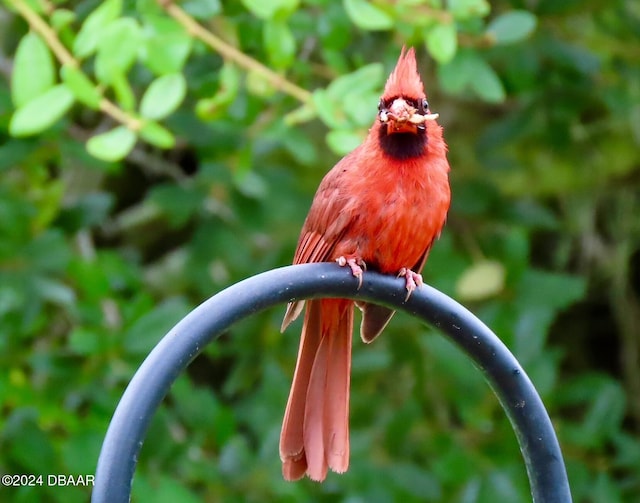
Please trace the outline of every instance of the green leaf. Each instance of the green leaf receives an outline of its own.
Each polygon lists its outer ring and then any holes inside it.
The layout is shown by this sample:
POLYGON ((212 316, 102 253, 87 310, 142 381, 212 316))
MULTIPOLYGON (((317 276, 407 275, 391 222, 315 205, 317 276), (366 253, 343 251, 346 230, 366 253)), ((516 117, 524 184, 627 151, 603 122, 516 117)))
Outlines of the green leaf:
POLYGON ((278 19, 273 19, 265 22, 263 28, 263 39, 266 50, 272 65, 277 68, 286 68, 290 66, 294 59, 296 47, 295 39, 286 21, 278 19))
POLYGON ((68 469, 70 474, 76 473, 77 474, 92 473, 94 468, 93 460, 98 458, 104 436, 104 430, 97 425, 84 425, 78 432, 74 432, 73 436, 61 445, 61 453, 64 465, 68 469))
POLYGON ((11 85, 12 101, 17 108, 21 107, 41 95, 54 86, 55 82, 55 71, 52 56, 48 47, 37 34, 29 31, 21 40, 16 51, 11 79, 11 85))
POLYGON ((374 118, 380 90, 383 80, 383 65, 374 62, 348 74, 340 76, 331 83, 326 90, 317 90, 313 95, 315 105, 321 120, 334 129, 346 129, 363 126, 368 126, 374 118))
POLYGON ((177 73, 181 71, 192 49, 193 40, 186 32, 179 23, 168 17, 151 15, 146 18, 146 23, 143 30, 144 36, 144 41, 141 47, 140 57, 143 62, 154 74, 159 75, 177 73))
POLYGON ((307 103, 286 114, 283 119, 285 124, 288 126, 290 126, 303 123, 308 122, 316 118, 318 115, 317 111, 315 107, 312 103, 307 103))
POLYGON ((583 411, 582 421, 567 431, 575 444, 583 446, 594 447, 608 444, 614 436, 619 433, 620 426, 625 416, 625 410, 627 406, 627 398, 619 382, 600 374, 592 374, 584 373, 563 384, 557 397, 562 403, 583 411), (580 403, 580 408, 575 407, 580 403))
POLYGON ((274 15, 275 11, 274 6, 273 8, 275 2, 264 1, 258 0, 241 0, 244 7, 257 17, 263 19, 270 19, 274 15))
POLYGON ((566 274, 554 273, 532 269, 528 269, 523 275, 519 284, 517 294, 517 302, 525 309, 530 309, 536 307, 550 307, 556 309, 563 309, 584 296, 586 288, 585 278, 566 274))
POLYGON ((453 94, 461 94, 468 90, 472 90, 479 96, 487 102, 498 103, 504 101, 506 94, 503 86, 498 76, 488 63, 475 51, 467 50, 460 50, 451 61, 438 67, 438 75, 442 88, 453 94))
POLYGON ((344 7, 350 19, 355 25, 364 30, 376 31, 379 30, 388 30, 392 28, 394 24, 393 18, 383 10, 365 0, 344 0, 344 7))
POLYGON ((84 58, 94 53, 97 48, 102 36, 103 30, 122 13, 122 0, 107 0, 99 4, 99 5, 85 20, 74 42, 73 49, 73 54, 79 58, 84 58))
POLYGON ((197 19, 208 21, 213 17, 221 13, 222 10, 220 0, 188 0, 181 3, 181 7, 192 16, 197 19))
POLYGON ((263 73, 252 69, 247 74, 245 81, 246 88, 252 95, 263 97, 263 98, 273 96, 276 92, 276 88, 263 74, 263 73))
POLYGON ((344 112, 353 126, 358 127, 370 127, 376 116, 377 112, 377 105, 379 101, 380 94, 380 90, 371 90, 367 92, 355 93, 350 93, 346 94, 342 103, 344 112))
POLYGON ((136 10, 142 17, 146 18, 150 16, 161 16, 164 12, 162 7, 157 0, 136 0, 135 4, 136 10))
POLYGON ((452 60, 457 50, 457 31, 455 23, 439 24, 429 30, 426 39, 426 43, 428 51, 438 63, 446 63, 452 60))
POLYGON ((109 24, 102 32, 98 45, 98 51, 96 56, 95 65, 96 76, 100 82, 109 85, 111 82, 111 76, 115 73, 126 74, 135 61, 140 48, 141 35, 142 35, 140 27, 134 19, 130 18, 120 18, 109 24))
POLYGON ((157 186, 152 188, 149 195, 149 200, 159 206, 172 227, 179 227, 184 225, 200 207, 204 199, 204 195, 190 188, 174 185, 166 184, 157 186))
POLYGON ((318 153, 314 138, 310 137, 303 128, 287 127, 280 127, 269 132, 274 135, 274 140, 281 142, 283 147, 289 152, 296 162, 306 166, 310 166, 317 162, 318 158, 318 153))
POLYGON ((71 252, 63 234, 57 229, 49 229, 36 237, 24 248, 23 252, 28 259, 32 270, 44 273, 58 273, 65 270, 70 258, 71 252))
POLYGON ((330 97, 337 102, 345 100, 345 96, 362 94, 373 90, 378 91, 383 82, 384 74, 382 63, 371 63, 360 68, 350 73, 341 76, 337 78, 328 86, 327 91, 330 97))
POLYGON ((151 121, 145 121, 145 122, 139 133, 142 138, 149 143, 157 147, 164 149, 172 148, 175 144, 175 138, 172 133, 158 123, 151 121))
POLYGON ((93 109, 98 109, 102 97, 96 87, 82 71, 73 66, 66 65, 61 68, 61 76, 63 81, 74 95, 77 100, 89 107, 93 109))
POLYGON ((327 144, 328 144, 332 151, 340 155, 344 155, 350 152, 362 143, 364 139, 363 135, 351 130, 333 130, 328 133, 326 137, 327 144))
POLYGON ((74 102, 74 95, 65 84, 59 84, 38 97, 30 101, 15 112, 12 117, 9 126, 10 133, 15 136, 27 136, 39 133, 50 127, 66 113, 74 102))
POLYGON ((60 306, 72 307, 76 299, 75 293, 73 289, 59 281, 54 279, 41 276, 34 277, 34 285, 42 299, 50 302, 53 304, 60 306))
POLYGON ((180 298, 171 298, 161 303, 151 311, 140 317, 125 333, 123 344, 127 353, 135 355, 146 355, 164 335, 189 312, 189 307, 184 299, 180 298))
POLYGON ((51 25, 54 30, 58 33, 70 26, 76 19, 76 15, 73 11, 65 9, 56 9, 51 15, 51 25))
POLYGON ((505 271, 504 267, 500 262, 489 260, 484 260, 474 264, 465 271, 459 279, 456 285, 456 294, 460 299, 468 301, 477 301, 485 299, 498 294, 503 290, 505 282, 505 271))
POLYGON ((486 101, 492 103, 502 103, 506 97, 506 93, 503 85, 497 74, 489 64, 482 59, 478 59, 475 71, 475 77, 471 82, 471 86, 480 97, 486 101))
POLYGON ((625 394, 619 383, 610 381, 600 389, 594 395, 593 401, 586 414, 582 425, 583 434, 588 438, 605 440, 617 431, 625 416, 626 400, 625 394))
POLYGON ((590 485, 589 497, 591 501, 614 503, 622 503, 629 500, 622 495, 627 491, 625 491, 625 484, 621 483, 614 474, 607 470, 608 471, 598 471, 597 475, 590 482, 589 487, 590 485))
POLYGON ((66 231, 73 232, 83 229, 88 229, 94 226, 100 225, 107 217, 113 206, 114 198, 111 194, 104 192, 92 192, 77 198, 73 203, 67 202, 58 220, 66 231))
POLYGON ((233 100, 237 95, 240 84, 240 73, 236 65, 228 62, 225 62, 219 73, 219 86, 218 95, 224 95, 225 100, 233 100))
POLYGON ((242 0, 242 4, 255 16, 264 20, 272 19, 278 16, 284 19, 296 10, 300 0, 272 0, 268 1, 260 0, 242 0))
POLYGON ((47 474, 50 466, 55 466, 56 460, 56 455, 51 436, 43 430, 39 423, 37 407, 29 407, 13 417, 5 423, 3 434, 6 439, 3 451, 9 459, 13 459, 27 470, 33 473, 47 474), (38 452, 37 456, 28 453, 38 452))
MULTIPOLYGON (((35 13, 42 15, 46 15, 49 6, 45 4, 39 0, 22 0, 22 2, 32 9, 35 13)), ((13 2, 6 2, 10 7, 13 2)))
POLYGON ((119 126, 109 131, 95 136, 88 140, 86 147, 88 152, 95 157, 104 161, 113 162, 123 159, 134 147, 137 137, 135 133, 124 126, 119 126))
POLYGON ((231 63, 225 63, 219 73, 219 86, 217 92, 211 97, 200 100, 196 105, 196 112, 199 118, 203 120, 210 120, 219 117, 236 98, 238 94, 240 83, 240 73, 235 65, 231 63))
MULTIPOLYGON (((12 168, 25 162, 33 153, 33 144, 28 140, 21 140, 11 139, 13 140, 6 141, 0 147, 0 171, 12 168)), ((7 217, 4 214, 2 218, 7 217)))
POLYGON ((490 22, 485 32, 492 36, 498 44, 508 44, 522 41, 531 35, 535 29, 537 24, 537 19, 535 15, 530 12, 522 10, 515 10, 500 15, 490 22))
POLYGON ((407 462, 402 462, 388 467, 388 474, 389 480, 399 488, 405 491, 418 501, 422 501, 426 500, 435 501, 441 499, 440 481, 431 471, 407 462))
POLYGON ((438 66, 438 76, 441 88, 452 94, 460 94, 469 86, 473 76, 473 58, 478 57, 474 54, 467 50, 462 50, 457 52, 454 58, 448 63, 438 66))
POLYGON ((248 166, 242 171, 235 171, 233 180, 235 187, 246 197, 257 199, 264 199, 267 194, 267 187, 263 178, 263 177, 254 171, 252 171, 250 166, 248 166))
POLYGON ((86 355, 97 354, 102 348, 100 334, 82 327, 77 327, 69 334, 68 345, 70 350, 77 354, 86 355))
POLYGON ((151 484, 143 477, 137 477, 132 491, 133 497, 133 501, 152 501, 155 503, 173 503, 177 502, 184 503, 201 503, 201 499, 179 482, 172 479, 165 475, 161 475, 151 484))
POLYGON ((315 108, 321 120, 328 126, 333 129, 346 128, 350 126, 344 114, 340 114, 336 107, 336 103, 331 98, 326 89, 317 89, 312 95, 315 108))
POLYGON ((448 9, 454 17, 456 19, 482 18, 489 14, 491 7, 489 3, 485 0, 448 0, 448 9))
POLYGON ((215 394, 211 393, 207 388, 194 386, 188 376, 184 375, 177 379, 171 389, 171 398, 177 405, 176 410, 181 420, 195 429, 198 425, 207 424, 213 426, 216 442, 225 443, 235 434, 236 430, 234 415, 231 408, 224 405, 217 400, 215 394))
POLYGON ((140 108, 140 112, 143 117, 156 120, 161 119, 169 115, 177 109, 185 97, 186 91, 186 81, 184 75, 180 73, 161 76, 151 83, 145 92, 141 100, 140 108))
POLYGON ((498 470, 492 470, 489 474, 485 484, 482 489, 481 496, 478 500, 481 501, 492 501, 496 502, 500 501, 504 502, 509 501, 522 501, 519 497, 516 485, 515 485, 512 474, 498 470))
POLYGON ((126 111, 134 111, 136 104, 136 99, 130 83, 126 76, 120 72, 115 72, 111 75, 110 82, 111 80, 111 85, 115 94, 117 103, 126 111))

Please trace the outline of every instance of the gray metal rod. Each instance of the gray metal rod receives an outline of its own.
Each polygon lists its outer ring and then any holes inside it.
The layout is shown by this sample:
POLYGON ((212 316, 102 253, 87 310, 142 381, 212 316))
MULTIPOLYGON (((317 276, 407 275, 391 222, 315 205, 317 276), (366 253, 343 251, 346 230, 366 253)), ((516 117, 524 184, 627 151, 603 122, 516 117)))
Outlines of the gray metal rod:
POLYGON ((571 495, 562 453, 549 416, 534 386, 516 359, 498 337, 472 313, 444 294, 427 285, 416 290, 407 302, 403 279, 371 272, 364 273, 362 288, 358 289, 358 282, 347 269, 328 263, 289 266, 269 271, 244 280, 211 297, 181 320, 153 349, 131 380, 117 407, 104 440, 98 461, 91 503, 125 503, 129 501, 136 464, 150 420, 177 377, 206 345, 242 318, 293 299, 336 297, 366 300, 404 311, 425 321, 446 335, 467 354, 484 375, 511 421, 525 462, 534 503, 571 503, 571 495))

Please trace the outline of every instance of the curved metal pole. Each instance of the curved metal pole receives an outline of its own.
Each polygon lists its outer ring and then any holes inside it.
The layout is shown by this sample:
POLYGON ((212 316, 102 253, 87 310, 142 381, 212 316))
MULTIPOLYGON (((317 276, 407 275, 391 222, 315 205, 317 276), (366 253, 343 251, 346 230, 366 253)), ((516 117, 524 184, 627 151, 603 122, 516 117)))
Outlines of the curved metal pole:
POLYGON ((480 368, 506 412, 515 431, 526 466, 534 503, 571 503, 570 490, 561 451, 551 421, 537 392, 519 363, 497 336, 469 311, 442 293, 427 285, 416 290, 405 304, 404 280, 371 272, 364 273, 362 288, 358 289, 358 282, 347 269, 328 263, 290 266, 266 272, 240 282, 211 297, 179 322, 156 346, 141 365, 125 391, 111 421, 99 457, 92 497, 92 503, 125 503, 129 501, 136 463, 150 420, 175 379, 211 340, 215 339, 235 322, 254 313, 290 300, 325 297, 341 297, 371 301, 401 310, 420 318, 449 336, 480 368))

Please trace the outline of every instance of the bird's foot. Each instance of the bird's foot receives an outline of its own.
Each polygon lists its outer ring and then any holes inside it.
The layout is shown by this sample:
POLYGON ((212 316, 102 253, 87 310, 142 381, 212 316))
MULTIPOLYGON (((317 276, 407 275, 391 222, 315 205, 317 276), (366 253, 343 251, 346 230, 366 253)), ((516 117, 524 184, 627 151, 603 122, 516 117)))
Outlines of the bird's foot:
POLYGON ((366 268, 366 263, 362 259, 354 258, 350 258, 348 259, 341 255, 336 261, 338 265, 342 267, 347 266, 351 269, 352 275, 358 279, 358 289, 360 289, 362 285, 363 279, 363 273, 366 268))
POLYGON ((407 294, 405 302, 409 299, 413 291, 417 288, 423 285, 423 280, 421 274, 412 271, 412 270, 403 267, 399 272, 398 277, 405 277, 407 294))

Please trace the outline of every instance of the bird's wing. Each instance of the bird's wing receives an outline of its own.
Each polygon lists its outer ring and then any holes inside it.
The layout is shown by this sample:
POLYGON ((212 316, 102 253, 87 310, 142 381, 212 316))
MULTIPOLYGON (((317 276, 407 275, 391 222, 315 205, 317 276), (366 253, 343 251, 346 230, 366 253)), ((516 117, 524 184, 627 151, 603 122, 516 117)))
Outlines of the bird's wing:
MULTIPOLYGON (((342 191, 351 156, 349 155, 341 160, 325 177, 319 187, 306 220, 303 227, 293 260, 294 264, 325 262, 331 261, 338 257, 333 256, 336 247, 341 241, 353 224, 353 218, 345 208, 349 205, 349 200, 343 196, 342 191)), ((288 304, 281 328, 283 332, 288 325, 298 317, 304 306, 304 301, 295 301, 288 304)))

